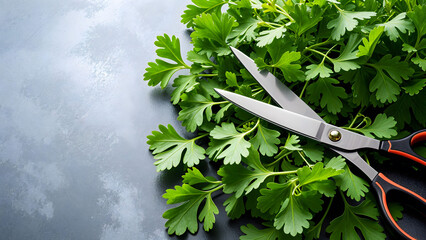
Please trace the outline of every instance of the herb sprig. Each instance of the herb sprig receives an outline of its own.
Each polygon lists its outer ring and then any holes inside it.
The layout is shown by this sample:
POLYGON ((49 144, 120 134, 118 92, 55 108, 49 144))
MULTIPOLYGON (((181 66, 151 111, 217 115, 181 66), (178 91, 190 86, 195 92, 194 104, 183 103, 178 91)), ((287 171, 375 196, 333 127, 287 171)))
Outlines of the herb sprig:
MULTIPOLYGON (((281 0, 193 0, 182 15, 182 23, 193 30, 191 37, 194 48, 182 57, 179 39, 169 35, 158 36, 156 42, 158 59, 149 63, 144 78, 150 86, 166 87, 173 78, 171 102, 180 108, 178 119, 195 137, 191 139, 182 138, 171 125, 161 126, 147 138, 156 161, 157 171, 164 171, 183 164, 188 167, 180 185, 166 191, 163 196, 169 204, 177 204, 163 214, 169 234, 195 233, 198 229, 198 222, 202 222, 206 232, 213 228, 218 210, 212 194, 219 191, 230 195, 224 204, 229 218, 236 219, 247 213, 262 220, 265 227, 261 229, 249 224, 240 228, 244 235, 239 239, 318 239, 322 229, 329 233, 331 239, 359 239, 361 234, 366 239, 385 239, 384 231, 377 221, 379 215, 374 199, 368 194, 368 183, 351 171, 342 157, 336 156, 321 145, 280 129, 249 114, 220 98, 212 89, 220 88, 271 103, 271 99, 231 54, 229 46, 235 47, 251 55, 260 69, 268 69, 315 109, 328 122, 370 137, 381 138, 396 137, 398 132, 410 131, 426 126, 426 92, 425 88, 426 52, 426 9, 424 0, 367 0, 363 1, 347 0, 340 1, 330 0, 285 1, 281 0), (195 166, 206 158, 221 163, 217 178, 203 175, 195 166), (337 200, 343 201, 344 211, 326 226, 324 220, 337 200), (177 75, 183 68, 190 71, 185 75, 177 75)), ((401 217, 401 206, 395 206, 392 215, 401 217)), ((386 161, 385 157, 375 156, 375 160, 386 161)))

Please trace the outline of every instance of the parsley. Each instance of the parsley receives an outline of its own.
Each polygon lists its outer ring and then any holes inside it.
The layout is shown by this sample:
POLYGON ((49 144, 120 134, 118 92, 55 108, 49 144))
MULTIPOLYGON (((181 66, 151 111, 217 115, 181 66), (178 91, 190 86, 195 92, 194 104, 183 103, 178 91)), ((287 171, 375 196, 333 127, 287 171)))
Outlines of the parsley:
MULTIPOLYGON (((239 239, 318 239, 324 231, 333 239, 385 239, 383 228, 379 225, 376 204, 369 192, 368 183, 360 176, 355 175, 347 165, 344 158, 336 155, 320 144, 280 129, 221 99, 213 88, 222 88, 269 103, 271 99, 265 91, 238 62, 231 53, 229 46, 237 47, 251 56, 260 69, 267 69, 284 82, 328 122, 373 138, 393 138, 400 132, 426 127, 426 96, 424 72, 426 68, 426 8, 421 1, 359 1, 311 0, 307 1, 259 0, 192 0, 182 15, 182 23, 192 29, 191 38, 192 50, 182 55, 179 38, 165 34, 157 37, 155 44, 158 58, 148 64, 144 77, 149 86, 172 87, 171 101, 179 110, 178 119, 193 137, 188 139, 180 136, 172 126, 159 125, 159 131, 153 131, 147 142, 154 156, 157 171, 164 171, 184 164, 186 171, 182 177, 182 182, 162 195, 172 207, 163 214, 169 234, 181 235, 186 232, 195 233, 201 222, 205 232, 212 229, 219 210, 214 195, 224 192, 228 196, 223 204, 230 219, 239 219, 243 214, 257 218, 265 227, 258 228, 250 224, 240 227, 243 234, 239 239), (205 176, 196 166, 207 157, 211 161, 216 161, 217 177, 205 176), (328 213, 339 200, 344 207, 340 216, 332 217, 328 213)), ((403 218, 401 206, 389 204, 396 220, 403 218)), ((386 157, 377 155, 374 159, 382 162, 386 157)))

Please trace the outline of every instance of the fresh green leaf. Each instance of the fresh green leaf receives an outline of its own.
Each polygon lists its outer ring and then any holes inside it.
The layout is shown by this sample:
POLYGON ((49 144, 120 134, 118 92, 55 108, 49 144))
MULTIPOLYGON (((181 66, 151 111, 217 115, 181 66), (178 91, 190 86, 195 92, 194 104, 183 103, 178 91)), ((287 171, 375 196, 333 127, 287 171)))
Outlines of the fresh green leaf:
POLYGON ((311 168, 307 166, 302 167, 304 168, 299 168, 297 171, 297 175, 299 178, 299 185, 301 186, 309 184, 313 182, 326 180, 331 177, 337 176, 344 172, 344 170, 337 170, 333 168, 324 168, 324 166, 322 162, 318 162, 311 168))
POLYGON ((204 13, 197 16, 194 20, 195 27, 194 28, 194 32, 191 33, 191 37, 193 42, 195 46, 201 48, 205 48, 210 51, 215 51, 221 56, 229 54, 230 50, 227 44, 228 35, 231 33, 234 23, 235 19, 231 15, 224 13, 217 12, 217 13, 208 14, 204 13))
POLYGON ((148 62, 149 67, 146 69, 146 73, 144 75, 144 80, 148 80, 148 86, 155 86, 160 83, 161 88, 165 88, 174 73, 181 69, 189 68, 182 59, 180 49, 180 43, 178 38, 173 35, 171 39, 166 33, 164 36, 158 36, 156 42, 154 43, 158 48, 156 52, 158 56, 167 59, 171 60, 176 63, 170 63, 160 59, 156 59, 155 62, 148 62))
POLYGON ((248 150, 251 146, 250 142, 246 141, 244 137, 247 133, 241 133, 236 130, 233 123, 224 123, 220 126, 216 126, 209 134, 216 140, 210 142, 207 152, 210 158, 219 159, 224 159, 224 164, 239 164, 241 160, 241 157, 246 157, 250 154, 248 150))
POLYGON ((241 215, 245 213, 245 208, 244 204, 243 197, 237 198, 234 193, 234 195, 232 195, 224 202, 225 210, 227 213, 228 217, 229 217, 232 219, 236 219, 240 217, 241 217, 241 215))
POLYGON ((319 6, 315 5, 310 8, 309 9, 308 4, 301 3, 299 4, 293 4, 293 5, 289 14, 293 19, 288 28, 293 31, 299 36, 301 35, 318 24, 322 19, 323 10, 319 6))
POLYGON ((413 52, 417 52, 417 49, 410 45, 406 43, 403 43, 402 46, 403 46, 402 50, 405 51, 409 52, 409 53, 413 52))
POLYGON ((351 34, 347 43, 345 47, 337 59, 331 59, 332 62, 334 66, 334 72, 340 72, 341 70, 345 71, 354 70, 360 68, 360 67, 356 61, 353 61, 358 58, 357 55, 358 52, 357 47, 359 44, 361 40, 357 34, 351 34))
POLYGON ((376 13, 374 12, 357 12, 347 11, 339 9, 339 16, 335 19, 331 20, 327 25, 328 30, 329 29, 333 29, 331 35, 332 39, 336 40, 340 40, 340 38, 344 35, 346 31, 352 31, 358 24, 358 20, 362 20, 371 18, 371 17, 376 15, 376 13))
POLYGON ((321 107, 324 108, 326 107, 329 112, 334 114, 340 112, 343 106, 342 99, 347 97, 344 87, 338 87, 332 84, 337 84, 340 82, 332 78, 320 78, 315 82, 310 84, 306 90, 309 97, 309 102, 319 102, 321 107))
POLYGON ((409 32, 413 32, 414 28, 413 24, 409 21, 408 20, 404 20, 406 16, 405 12, 399 14, 391 20, 387 22, 382 24, 378 24, 378 26, 384 26, 384 31, 386 34, 390 39, 391 40, 395 42, 399 37, 400 36, 398 30, 403 33, 409 32))
POLYGON ((414 57, 416 58, 412 58, 411 61, 419 66, 420 66, 423 71, 426 71, 426 59, 423 59, 419 57, 414 57))
POLYGON ((281 57, 276 63, 271 65, 271 67, 275 67, 281 69, 282 73, 287 82, 304 81, 305 79, 305 74, 299 69, 301 69, 301 65, 296 63, 291 63, 299 60, 301 56, 302 55, 298 52, 285 52, 281 57))
POLYGON ((159 126, 160 132, 156 131, 152 131, 152 135, 147 136, 148 140, 147 142, 150 146, 150 150, 153 150, 154 158, 158 160, 154 163, 157 167, 157 171, 161 171, 167 169, 178 166, 183 157, 183 163, 190 167, 198 164, 201 159, 202 161, 205 157, 205 149, 195 144, 196 138, 188 140, 181 137, 169 123, 168 127, 161 125, 159 126))
POLYGON ((379 213, 374 204, 371 200, 367 199, 360 204, 356 206, 349 205, 346 201, 345 206, 343 214, 332 221, 330 223, 326 230, 329 233, 331 233, 330 238, 331 240, 350 239, 360 239, 360 238, 356 230, 361 232, 365 239, 375 239, 379 240, 381 239, 385 240, 386 236, 383 232, 383 228, 379 225, 377 216, 378 217, 379 213))
POLYGON ((264 180, 273 174, 268 170, 261 164, 259 155, 257 151, 252 148, 251 147, 249 156, 245 160, 250 168, 243 167, 242 165, 226 165, 219 169, 218 173, 222 178, 224 184, 224 193, 235 193, 235 197, 240 198, 245 191, 245 195, 249 193, 254 189, 257 189, 264 180))
POLYGON ((211 100, 209 96, 206 97, 200 94, 191 94, 186 100, 181 103, 182 110, 179 113, 177 120, 182 121, 182 125, 186 127, 188 131, 193 132, 204 122, 204 116, 207 121, 210 121, 213 114, 212 111, 212 107, 217 103, 211 100))
POLYGON ((309 65, 306 67, 308 70, 306 73, 306 80, 314 79, 315 77, 319 75, 321 79, 322 78, 326 78, 329 77, 332 72, 333 74, 333 71, 329 68, 324 65, 324 62, 322 62, 318 65, 319 64, 313 64, 309 65))
POLYGON ((426 85, 426 78, 422 78, 424 79, 415 79, 411 81, 410 80, 410 85, 403 87, 402 87, 405 91, 407 93, 411 96, 417 95, 426 85))
POLYGON ((389 54, 381 58, 380 61, 371 65, 375 68, 377 72, 376 76, 374 77, 369 86, 370 91, 372 92, 376 91, 376 99, 383 103, 386 102, 392 102, 396 101, 396 97, 400 92, 400 88, 398 83, 402 83, 402 79, 408 79, 409 76, 413 74, 414 70, 410 68, 406 62, 402 61, 400 63, 400 57, 398 56, 392 58, 389 54))
POLYGON ((173 92, 172 91, 171 99, 173 104, 177 104, 181 99, 181 95, 185 92, 189 92, 194 89, 194 87, 198 84, 196 80, 198 78, 194 75, 180 75, 179 77, 175 79, 173 85, 175 88, 173 92))
POLYGON ((260 21, 256 19, 251 17, 246 17, 248 18, 244 18, 240 21, 243 21, 238 25, 240 26, 235 27, 228 37, 231 39, 236 39, 240 42, 244 42, 245 41, 250 42, 256 39, 257 35, 258 35, 255 31, 258 27, 258 23, 260 23, 260 21))
POLYGON ((361 132, 365 135, 369 137, 374 137, 372 134, 380 138, 391 138, 392 136, 396 136, 397 134, 396 130, 394 128, 396 124, 396 122, 393 117, 387 117, 386 114, 378 114, 372 124, 359 130, 361 132))
POLYGON ((265 45, 271 44, 274 39, 280 39, 286 31, 286 28, 280 27, 279 28, 275 28, 270 30, 265 30, 259 33, 261 34, 256 38, 257 42, 257 46, 262 47, 267 46, 265 45))
POLYGON ((225 74, 226 78, 226 82, 228 86, 234 87, 238 87, 239 86, 237 82, 237 78, 235 73, 230 72, 226 72, 225 74))
POLYGON ((395 221, 399 221, 397 220, 402 219, 403 215, 402 213, 403 209, 404 209, 402 205, 396 202, 390 202, 388 203, 389 211, 391 215, 394 219, 395 221))
POLYGON ((284 233, 289 234, 292 236, 302 233, 304 228, 308 228, 309 224, 308 220, 312 219, 312 215, 306 206, 309 206, 309 204, 316 204, 314 198, 302 198, 303 192, 301 196, 296 196, 291 194, 283 203, 281 208, 275 219, 274 223, 274 227, 278 229, 283 228, 284 233))
POLYGON ((384 28, 383 26, 379 26, 370 31, 368 38, 363 38, 362 41, 364 45, 361 45, 358 47, 359 51, 357 54, 358 57, 364 56, 371 57, 375 49, 375 48, 379 42, 381 36, 384 30, 384 28))
POLYGON ((413 11, 408 12, 407 15, 411 20, 414 24, 417 30, 418 37, 419 39, 424 35, 426 34, 426 28, 425 24, 426 18, 426 7, 423 5, 416 5, 418 6, 414 6, 413 11))
POLYGON ((268 212, 271 214, 275 214, 279 212, 284 201, 291 192, 292 190, 292 185, 289 183, 281 183, 269 182, 266 188, 261 189, 260 192, 262 195, 257 200, 257 207, 262 213, 268 212))
POLYGON ((181 16, 182 18, 181 22, 185 24, 188 28, 194 26, 193 19, 197 17, 199 15, 205 13, 209 13, 216 12, 220 11, 221 7, 228 1, 220 0, 193 0, 191 1, 195 4, 193 5, 187 5, 187 9, 185 10, 183 15, 181 16))
POLYGON ((186 174, 182 176, 183 180, 183 183, 190 184, 188 185, 193 185, 201 183, 217 183, 214 178, 210 177, 205 177, 197 168, 193 167, 192 169, 188 169, 187 173, 184 173, 186 174))
POLYGON ((299 137, 296 135, 289 135, 283 147, 284 148, 288 150, 293 151, 302 150, 302 149, 299 143, 300 141, 299 137))
POLYGON ((278 150, 277 144, 281 143, 280 142, 279 138, 280 134, 278 131, 272 130, 265 127, 260 124, 258 124, 257 131, 256 135, 252 138, 251 142, 255 148, 255 149, 259 149, 260 153, 263 155, 269 156, 273 156, 278 150))
POLYGON ((320 161, 323 159, 324 153, 324 147, 321 145, 314 142, 309 142, 308 144, 304 145, 302 150, 305 155, 312 161, 315 162, 320 161))
POLYGON ((346 171, 340 175, 335 177, 337 186, 343 191, 347 191, 346 193, 348 197, 357 201, 358 201, 363 197, 364 197, 366 192, 368 192, 368 187, 367 189, 368 184, 366 181, 359 177, 353 174, 350 170, 348 166, 345 166, 344 170, 346 171))
POLYGON ((184 203, 179 206, 168 210, 162 216, 169 221, 166 222, 166 227, 168 227, 168 233, 171 234, 181 235, 186 232, 187 229, 189 232, 194 233, 198 230, 197 213, 200 205, 205 199, 205 204, 198 217, 199 221, 204 223, 204 230, 209 231, 212 227, 215 220, 215 215, 218 215, 218 210, 211 197, 211 192, 199 190, 187 184, 183 184, 182 186, 176 186, 175 189, 168 189, 163 196, 166 199, 168 199, 167 203, 169 204, 184 203))
POLYGON ((241 230, 245 235, 240 236, 240 240, 277 240, 275 239, 283 240, 288 240, 293 239, 297 240, 295 238, 291 238, 286 235, 281 231, 273 227, 263 228, 265 229, 259 229, 252 225, 253 224, 249 224, 246 226, 241 226, 241 230))
POLYGON ((199 215, 199 218, 198 218, 200 222, 204 222, 204 230, 207 231, 208 231, 213 228, 213 224, 215 223, 215 214, 216 216, 219 212, 218 208, 217 208, 212 199, 211 194, 208 194, 206 197, 205 205, 199 215))

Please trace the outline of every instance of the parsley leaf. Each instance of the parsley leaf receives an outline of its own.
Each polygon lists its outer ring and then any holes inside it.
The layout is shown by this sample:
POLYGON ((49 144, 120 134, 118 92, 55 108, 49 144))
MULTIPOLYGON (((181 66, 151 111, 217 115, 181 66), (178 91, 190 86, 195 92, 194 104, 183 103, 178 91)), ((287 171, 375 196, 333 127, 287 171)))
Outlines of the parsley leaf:
POLYGON ((228 216, 232 219, 236 219, 240 217, 241 215, 245 213, 245 208, 244 204, 243 197, 237 198, 235 195, 235 194, 230 197, 224 202, 225 210, 226 211, 228 216))
POLYGON ((426 59, 423 59, 419 57, 414 57, 416 58, 412 58, 411 61, 416 64, 420 66, 423 71, 426 71, 426 59))
POLYGON ((194 26, 193 19, 197 17, 199 15, 203 13, 207 13, 216 12, 220 11, 221 7, 226 3, 226 1, 220 0, 193 0, 191 1, 195 4, 193 5, 187 5, 187 9, 185 10, 183 15, 181 16, 182 18, 181 22, 185 24, 188 28, 194 26))
POLYGON ((396 130, 394 128, 396 124, 396 122, 393 117, 387 117, 386 114, 378 114, 372 124, 358 130, 368 137, 374 138, 373 134, 378 137, 381 138, 391 138, 392 136, 396 136, 397 134, 396 130))
POLYGON ((347 191, 347 196, 354 200, 358 201, 363 197, 364 197, 366 192, 368 192, 368 187, 367 189, 368 184, 365 180, 353 174, 350 170, 348 166, 344 167, 345 172, 340 175, 335 177, 337 186, 339 186, 342 191, 347 191))
POLYGON ((251 224, 247 224, 247 226, 241 226, 241 230, 245 235, 240 236, 240 240, 272 240, 281 239, 285 240, 300 239, 300 236, 296 238, 288 237, 290 236, 286 235, 281 231, 273 227, 263 228, 265 229, 259 229, 254 226, 251 224))
POLYGON ((256 38, 257 42, 257 46, 262 47, 267 46, 265 45, 271 44, 274 39, 280 39, 286 31, 286 28, 282 27, 278 27, 270 30, 265 30, 259 33, 261 34, 256 38))
POLYGON ((320 77, 321 78, 325 78, 330 77, 330 74, 334 72, 329 68, 325 66, 323 61, 319 64, 313 64, 309 65, 306 67, 308 70, 306 73, 306 80, 309 80, 315 78, 318 74, 320 77))
POLYGON ((204 119, 204 114, 207 121, 211 120, 213 114, 212 112, 212 108, 217 102, 212 101, 210 97, 199 94, 190 94, 187 100, 183 101, 181 104, 182 109, 179 113, 178 120, 182 121, 182 125, 186 127, 188 131, 193 132, 196 130, 197 126, 199 126, 203 123, 204 119))
POLYGON ((177 104, 180 100, 183 93, 192 91, 197 84, 197 77, 194 75, 180 75, 179 77, 174 80, 173 86, 177 88, 172 92, 171 99, 173 104, 177 104))
POLYGON ((332 168, 328 167, 324 168, 323 162, 319 162, 314 165, 312 169, 307 166, 300 168, 297 170, 297 174, 299 178, 299 185, 301 186, 309 184, 313 182, 326 180, 331 177, 333 177, 339 175, 343 172, 345 172, 343 170, 339 170, 332 168))
POLYGON ((289 234, 292 236, 302 233, 304 228, 308 228, 309 224, 308 220, 312 219, 312 215, 308 209, 313 206, 317 206, 318 203, 322 204, 322 200, 318 196, 320 195, 312 195, 307 192, 303 192, 298 196, 292 194, 284 201, 279 212, 276 217, 274 221, 274 226, 278 229, 283 228, 284 233, 289 234), (310 197, 305 197, 308 193, 310 197))
POLYGON ((334 66, 334 72, 353 70, 360 68, 360 64, 359 66, 357 62, 353 61, 354 60, 358 58, 357 56, 358 50, 356 50, 356 49, 359 44, 361 40, 357 34, 351 34, 348 41, 345 47, 341 53, 338 58, 332 59, 331 60, 334 66))
POLYGON ((331 233, 330 238, 331 240, 350 239, 360 239, 356 229, 361 232, 365 239, 381 239, 385 240, 386 236, 383 232, 383 228, 378 224, 378 218, 379 213, 374 204, 370 199, 366 199, 359 205, 355 206, 349 205, 344 199, 345 206, 343 214, 339 217, 335 218, 326 229, 327 232, 331 233))
POLYGON ((163 217, 170 220, 167 221, 165 226, 169 228, 167 233, 172 234, 181 235, 188 229, 191 233, 195 233, 198 230, 197 213, 199 207, 201 203, 207 195, 205 192, 194 188, 189 185, 185 184, 181 186, 176 186, 175 189, 168 189, 166 193, 162 196, 167 199, 168 199, 167 203, 170 204, 185 202, 178 207, 170 209, 163 213, 163 217))
POLYGON ((222 126, 216 126, 210 133, 214 140, 210 142, 209 147, 206 151, 210 158, 219 159, 224 159, 224 164, 239 164, 241 160, 241 157, 246 157, 250 154, 248 150, 252 144, 243 138, 248 133, 241 133, 236 130, 233 123, 222 123, 222 126))
POLYGON ((305 74, 299 69, 301 69, 301 65, 296 63, 291 63, 299 60, 301 56, 302 55, 298 52, 285 52, 277 62, 269 66, 279 68, 283 73, 284 78, 289 82, 302 81, 306 80, 305 79, 305 74))
POLYGON ((288 28, 295 32, 299 36, 318 24, 322 20, 322 16, 323 12, 319 6, 313 4, 312 8, 308 8, 308 4, 302 3, 300 4, 293 4, 292 8, 289 9, 289 14, 294 20, 289 24, 288 28))
POLYGON ((334 85, 340 83, 336 79, 328 78, 319 78, 317 81, 309 85, 306 91, 309 97, 309 102, 319 102, 322 108, 326 107, 328 111, 334 114, 341 111, 343 104, 341 100, 347 97, 347 95, 343 87, 338 87, 334 85))
POLYGON ((198 164, 201 159, 202 161, 205 157, 205 149, 195 144, 195 140, 199 138, 199 137, 194 138, 189 140, 185 139, 178 135, 174 128, 169 124, 168 127, 161 125, 159 126, 160 132, 156 131, 151 132, 154 135, 149 135, 147 143, 150 145, 150 150, 153 150, 154 158, 158 160, 154 163, 157 167, 157 171, 163 171, 163 170, 178 166, 183 157, 183 163, 190 167, 198 164))
POLYGON ((155 86, 160 83, 161 88, 165 88, 174 73, 181 69, 190 68, 188 65, 186 65, 181 56, 180 47, 180 43, 178 38, 173 35, 171 39, 166 33, 164 36, 158 36, 157 40, 154 44, 159 48, 156 52, 159 57, 165 58, 173 61, 176 63, 170 63, 160 59, 158 59, 154 62, 148 62, 149 67, 146 69, 146 73, 144 75, 144 80, 148 80, 148 86, 155 86))
POLYGON ((257 131, 256 135, 252 138, 251 142, 255 148, 255 149, 259 149, 260 153, 263 155, 269 156, 273 156, 278 150, 277 144, 281 143, 280 142, 279 138, 280 134, 278 131, 272 130, 262 126, 260 123, 257 127, 257 131))
POLYGON ((407 14, 414 24, 417 30, 418 37, 419 39, 424 35, 426 34, 426 27, 424 23, 425 23, 426 19, 426 7, 423 5, 418 5, 413 8, 413 11, 408 12, 407 14))
POLYGON ((378 26, 384 26, 384 31, 386 34, 390 39, 391 40, 395 42, 397 41, 398 37, 400 37, 398 30, 403 33, 407 31, 409 32, 413 32, 414 28, 413 24, 409 21, 403 19, 406 17, 406 13, 400 13, 394 18, 388 22, 382 24, 378 24, 378 26))
POLYGON ((400 88, 398 83, 402 83, 402 79, 407 79, 415 71, 410 68, 406 62, 402 61, 400 63, 400 57, 398 56, 392 58, 390 54, 388 54, 381 58, 379 62, 370 65, 375 68, 377 72, 376 76, 374 77, 369 86, 370 92, 376 91, 376 99, 383 103, 387 101, 388 102, 392 102, 396 101, 396 95, 400 93, 400 88))
POLYGON ((196 47, 205 48, 211 51, 218 51, 220 55, 226 55, 230 53, 230 49, 227 45, 227 40, 228 36, 231 32, 234 24, 235 19, 230 15, 225 13, 217 12, 218 13, 208 14, 204 13, 197 16, 194 20, 195 27, 194 28, 194 32, 191 33, 191 37, 193 42, 196 47))
POLYGON ((357 54, 358 57, 364 56, 371 57, 377 44, 378 44, 381 36, 384 30, 384 28, 383 26, 379 26, 377 27, 376 27, 372 30, 369 33, 368 40, 367 38, 363 38, 362 41, 364 45, 360 45, 358 49, 359 49, 359 52, 357 54))
POLYGON ((247 194, 251 192, 253 189, 257 189, 264 180, 268 177, 274 175, 261 164, 258 152, 251 147, 249 156, 244 160, 249 166, 251 168, 246 168, 241 165, 233 164, 235 165, 225 165, 218 171, 218 175, 222 176, 223 183, 225 184, 224 189, 225 193, 235 193, 235 197, 237 198, 241 197, 243 193, 247 194))
POLYGON ((339 11, 339 16, 335 19, 331 20, 327 25, 328 30, 329 29, 333 29, 331 35, 332 39, 336 40, 340 40, 341 36, 343 36, 344 35, 346 31, 351 31, 358 25, 358 21, 355 19, 361 20, 368 19, 377 14, 374 12, 355 12, 338 9, 339 11))

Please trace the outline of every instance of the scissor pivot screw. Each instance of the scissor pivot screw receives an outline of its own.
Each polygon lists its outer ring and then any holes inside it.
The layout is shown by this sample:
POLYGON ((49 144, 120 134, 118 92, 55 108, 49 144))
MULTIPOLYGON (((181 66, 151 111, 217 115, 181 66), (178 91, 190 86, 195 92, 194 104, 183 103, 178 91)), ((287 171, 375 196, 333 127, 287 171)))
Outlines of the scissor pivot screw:
POLYGON ((328 135, 329 139, 334 142, 339 141, 341 138, 341 133, 339 131, 335 130, 331 130, 328 135))

